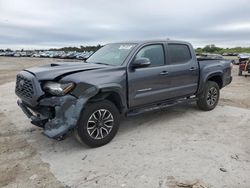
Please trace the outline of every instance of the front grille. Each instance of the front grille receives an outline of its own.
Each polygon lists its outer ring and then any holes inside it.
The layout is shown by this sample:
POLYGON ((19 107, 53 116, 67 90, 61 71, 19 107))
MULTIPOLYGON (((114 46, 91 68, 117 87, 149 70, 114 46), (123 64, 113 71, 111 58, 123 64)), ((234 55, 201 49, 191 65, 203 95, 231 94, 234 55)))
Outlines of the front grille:
POLYGON ((31 99, 34 94, 34 89, 32 83, 32 81, 22 75, 18 74, 17 77, 16 82, 16 86, 15 90, 18 95, 27 99, 31 99))

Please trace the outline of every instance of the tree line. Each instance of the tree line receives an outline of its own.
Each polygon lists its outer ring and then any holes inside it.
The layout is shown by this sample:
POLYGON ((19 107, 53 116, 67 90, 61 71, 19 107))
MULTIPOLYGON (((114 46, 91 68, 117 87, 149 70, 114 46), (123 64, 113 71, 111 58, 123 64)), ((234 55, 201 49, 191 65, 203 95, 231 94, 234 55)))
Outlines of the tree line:
POLYGON ((203 53, 216 53, 220 54, 227 53, 250 53, 250 47, 242 47, 226 48, 222 48, 218 47, 213 44, 209 45, 207 45, 203 48, 196 48, 196 53, 200 54, 203 53))
MULTIPOLYGON (((103 46, 99 44, 95 46, 82 46, 82 45, 79 47, 68 47, 56 48, 52 48, 44 50, 43 48, 43 50, 39 50, 39 49, 33 51, 67 51, 65 52, 70 51, 75 51, 79 52, 90 51, 96 51, 102 47, 103 46)), ((0 52, 9 52, 13 51, 12 49, 8 48, 6 49, 0 49, 0 52)), ((24 51, 24 49, 19 50, 22 51, 24 51)))
MULTIPOLYGON (((218 47, 213 44, 209 45, 204 46, 206 47, 200 48, 196 48, 196 53, 200 54, 203 53, 216 53, 220 54, 227 53, 250 53, 250 47, 240 47, 228 48, 224 48, 218 47)), ((51 51, 75 51, 79 52, 88 51, 95 51, 101 48, 103 46, 99 44, 95 46, 82 46, 82 45, 79 47, 71 47, 53 48, 47 50, 51 51)), ((14 51, 9 48, 7 49, 0 49, 0 52, 7 51, 14 51)), ((44 51, 42 50, 35 50, 38 51, 44 51)), ((24 49, 20 50, 23 51, 23 50, 24 49)))
POLYGON ((99 44, 95 46, 82 46, 82 45, 79 47, 70 47, 56 48, 52 48, 48 50, 52 51, 75 51, 79 52, 88 51, 96 51, 102 47, 103 46, 99 44))

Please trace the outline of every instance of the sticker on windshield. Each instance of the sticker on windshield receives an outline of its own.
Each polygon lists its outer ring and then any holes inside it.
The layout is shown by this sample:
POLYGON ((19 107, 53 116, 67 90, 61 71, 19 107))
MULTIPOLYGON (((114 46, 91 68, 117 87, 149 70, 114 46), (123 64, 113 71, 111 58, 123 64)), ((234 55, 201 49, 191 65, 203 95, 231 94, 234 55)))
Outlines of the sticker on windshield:
POLYGON ((121 49, 130 50, 133 46, 134 48, 134 45, 122 45, 118 48, 121 49))

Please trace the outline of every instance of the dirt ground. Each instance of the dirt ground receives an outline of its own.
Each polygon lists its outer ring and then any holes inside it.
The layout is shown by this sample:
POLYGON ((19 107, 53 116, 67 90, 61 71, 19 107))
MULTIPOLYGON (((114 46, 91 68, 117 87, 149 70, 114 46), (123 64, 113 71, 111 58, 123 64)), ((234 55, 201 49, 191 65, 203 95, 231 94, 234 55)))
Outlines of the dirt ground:
POLYGON ((63 60, 27 58, 12 58, 0 57, 0 138, 0 187, 115 187, 120 187, 177 188, 181 187, 198 188, 216 187, 249 188, 250 184, 250 83, 250 77, 237 77, 237 65, 233 71, 234 78, 232 83, 221 91, 221 99, 216 109, 209 112, 204 112, 197 109, 195 104, 175 107, 141 116, 125 119, 121 124, 120 130, 112 142, 100 148, 91 149, 78 143, 72 136, 62 141, 55 141, 43 136, 40 129, 30 124, 28 120, 17 106, 14 91, 15 84, 14 82, 16 73, 24 68, 63 60))

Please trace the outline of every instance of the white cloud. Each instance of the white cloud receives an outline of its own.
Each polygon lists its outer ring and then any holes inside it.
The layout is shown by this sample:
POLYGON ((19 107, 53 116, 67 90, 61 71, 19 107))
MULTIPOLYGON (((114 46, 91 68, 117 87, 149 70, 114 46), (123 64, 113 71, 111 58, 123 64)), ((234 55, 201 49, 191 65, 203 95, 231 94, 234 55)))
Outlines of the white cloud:
POLYGON ((216 26, 213 28, 213 30, 222 31, 235 32, 240 31, 247 32, 245 31, 250 32, 250 20, 249 22, 235 23, 228 24, 224 25, 216 26))
POLYGON ((228 0, 207 1, 193 0, 186 1, 180 0, 136 0, 138 1, 130 0, 123 1, 111 0, 90 0, 92 1, 81 0, 0 0, 0 48, 11 47, 54 47, 103 43, 115 41, 151 39, 167 38, 185 40, 192 42, 196 46, 214 43, 215 44, 227 46, 241 45, 250 46, 250 21, 249 0, 228 1, 228 0))

